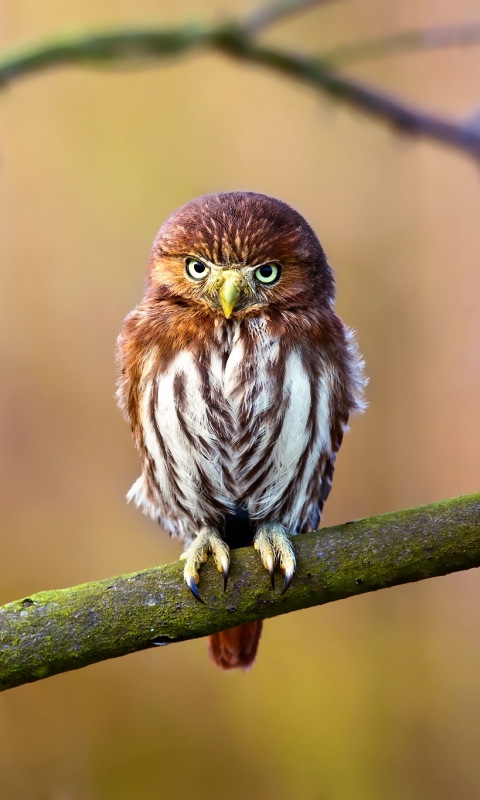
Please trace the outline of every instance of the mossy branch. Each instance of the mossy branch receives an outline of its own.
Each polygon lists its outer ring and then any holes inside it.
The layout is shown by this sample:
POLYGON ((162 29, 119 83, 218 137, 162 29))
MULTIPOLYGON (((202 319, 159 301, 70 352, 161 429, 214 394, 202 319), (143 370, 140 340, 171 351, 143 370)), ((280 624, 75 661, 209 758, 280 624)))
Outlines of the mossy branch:
MULTIPOLYGON (((418 109, 387 93, 342 74, 335 69, 335 62, 342 61, 342 50, 317 58, 259 44, 256 36, 281 18, 317 5, 325 4, 329 0, 284 0, 280 4, 258 9, 244 21, 211 26, 196 24, 170 30, 162 28, 131 29, 82 36, 40 44, 19 52, 0 57, 0 88, 5 87, 20 77, 50 68, 69 65, 94 66, 134 62, 136 66, 201 50, 213 50, 241 60, 266 67, 310 86, 409 135, 427 138, 458 149, 478 159, 480 155, 480 127, 468 121, 455 121, 418 109)), ((343 51, 344 60, 407 47, 431 46, 431 38, 421 32, 408 32, 389 39, 352 46, 343 51)), ((438 46, 461 40, 471 45, 478 40, 478 29, 472 25, 464 28, 440 29, 435 29, 438 46)))
POLYGON ((225 594, 222 590, 222 581, 210 559, 202 569, 200 589, 206 605, 199 604, 184 585, 181 562, 63 590, 41 592, 0 608, 0 691, 97 662, 152 647, 200 637, 249 621, 260 620, 375 590, 480 566, 480 493, 414 509, 359 520, 295 538, 298 568, 294 583, 285 595, 280 594, 282 580, 273 592, 269 578, 252 547, 233 551, 229 584, 225 594))

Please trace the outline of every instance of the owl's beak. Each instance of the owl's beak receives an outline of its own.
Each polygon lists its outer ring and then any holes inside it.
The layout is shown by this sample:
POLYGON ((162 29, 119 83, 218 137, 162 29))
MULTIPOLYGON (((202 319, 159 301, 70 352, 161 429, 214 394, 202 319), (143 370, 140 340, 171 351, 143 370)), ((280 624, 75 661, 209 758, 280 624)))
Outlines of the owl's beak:
POLYGON ((244 278, 238 270, 225 270, 222 274, 222 283, 219 292, 219 300, 226 318, 230 317, 240 297, 244 283, 244 278))

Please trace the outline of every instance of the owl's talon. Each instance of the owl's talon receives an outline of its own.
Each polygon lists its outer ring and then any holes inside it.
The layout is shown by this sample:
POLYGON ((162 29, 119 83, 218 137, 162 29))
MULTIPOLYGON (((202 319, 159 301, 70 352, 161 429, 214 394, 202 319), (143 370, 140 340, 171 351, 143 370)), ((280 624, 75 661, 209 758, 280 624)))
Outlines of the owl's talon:
POLYGON ((185 560, 184 575, 184 580, 194 596, 199 602, 204 603, 199 594, 197 587, 199 580, 199 567, 207 560, 209 553, 213 554, 214 560, 218 570, 222 573, 224 580, 224 591, 226 590, 228 577, 230 559, 228 547, 216 530, 212 528, 204 528, 196 537, 186 550, 181 556, 181 560, 185 560))
POLYGON ((295 573, 296 563, 295 555, 292 543, 287 531, 283 526, 278 523, 265 523, 259 527, 255 535, 253 543, 254 548, 259 552, 264 566, 268 570, 273 590, 275 588, 274 575, 275 566, 279 566, 284 573, 285 577, 282 595, 287 591, 291 584, 295 573))
POLYGON ((221 546, 217 550, 217 554, 213 550, 214 559, 218 570, 222 573, 224 582, 223 591, 226 591, 228 582, 230 561, 229 554, 228 546, 221 539, 221 546))
POLYGON ((275 589, 275 569, 273 566, 272 568, 268 570, 270 577, 270 582, 272 585, 272 589, 275 589))
POLYGON ((196 600, 203 604, 205 604, 200 595, 197 588, 194 578, 190 575, 191 576, 185 577, 185 581, 196 600))
POLYGON ((292 582, 294 575, 294 570, 290 571, 285 571, 285 576, 284 585, 282 590, 281 595, 285 594, 292 582))
POLYGON ((274 575, 275 565, 275 554, 270 542, 266 540, 257 545, 257 535, 253 541, 254 548, 258 550, 261 556, 263 565, 269 572, 272 589, 275 589, 275 579, 274 575))

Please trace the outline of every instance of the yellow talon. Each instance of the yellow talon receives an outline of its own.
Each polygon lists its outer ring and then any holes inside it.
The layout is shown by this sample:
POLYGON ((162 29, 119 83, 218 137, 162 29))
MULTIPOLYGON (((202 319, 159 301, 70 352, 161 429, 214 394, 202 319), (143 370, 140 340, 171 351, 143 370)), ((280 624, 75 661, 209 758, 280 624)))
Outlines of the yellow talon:
POLYGON ((264 566, 269 572, 272 584, 272 588, 274 588, 274 571, 276 566, 279 566, 284 573, 285 579, 282 594, 286 592, 290 585, 295 574, 296 564, 295 554, 291 540, 287 531, 283 526, 278 523, 263 523, 258 529, 255 535, 253 543, 254 548, 259 552, 264 566))
POLYGON ((209 554, 213 555, 218 571, 222 573, 224 578, 224 589, 226 588, 230 561, 229 553, 229 549, 227 545, 216 530, 212 528, 204 528, 199 533, 180 558, 185 561, 184 574, 185 581, 197 600, 202 601, 197 588, 199 580, 199 569, 202 563, 206 562, 209 554))

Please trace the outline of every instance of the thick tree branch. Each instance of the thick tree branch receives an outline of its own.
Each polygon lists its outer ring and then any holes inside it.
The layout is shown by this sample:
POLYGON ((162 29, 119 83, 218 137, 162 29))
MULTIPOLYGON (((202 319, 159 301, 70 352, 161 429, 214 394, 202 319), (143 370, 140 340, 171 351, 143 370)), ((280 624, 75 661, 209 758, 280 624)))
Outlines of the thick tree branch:
POLYGON ((480 155, 480 129, 464 121, 455 121, 422 111, 387 93, 335 71, 328 62, 262 45, 251 35, 286 13, 285 9, 300 10, 307 2, 285 0, 276 16, 270 8, 268 20, 255 19, 253 14, 244 24, 234 23, 214 27, 190 26, 172 30, 158 29, 128 30, 55 41, 0 58, 0 88, 5 87, 20 77, 53 67, 69 65, 112 65, 134 59, 136 64, 184 54, 196 50, 215 50, 244 61, 264 66, 307 84, 369 116, 373 116, 407 134, 430 139, 456 148, 478 159, 480 155))
POLYGON ((480 566, 480 493, 418 508, 357 521, 297 537, 295 543, 299 570, 293 584, 285 595, 280 595, 281 579, 275 592, 270 587, 269 578, 252 547, 233 552, 229 585, 225 594, 221 590, 222 581, 210 559, 202 569, 200 589, 206 605, 199 604, 184 585, 181 562, 132 574, 57 591, 45 591, 0 608, 0 690, 6 689, 100 661, 152 647, 204 636, 245 622, 263 619, 375 590, 480 566))

